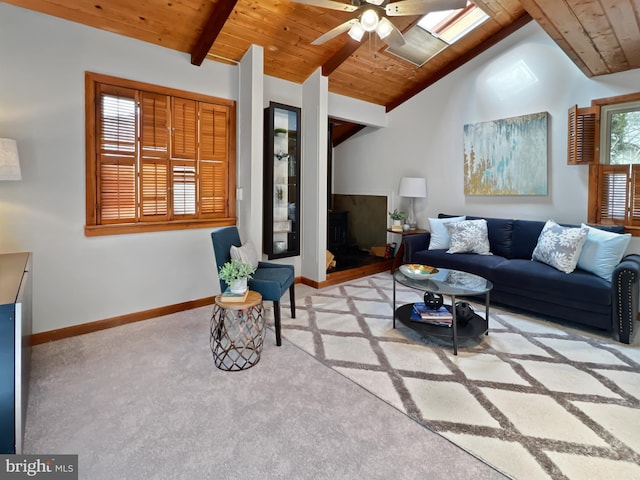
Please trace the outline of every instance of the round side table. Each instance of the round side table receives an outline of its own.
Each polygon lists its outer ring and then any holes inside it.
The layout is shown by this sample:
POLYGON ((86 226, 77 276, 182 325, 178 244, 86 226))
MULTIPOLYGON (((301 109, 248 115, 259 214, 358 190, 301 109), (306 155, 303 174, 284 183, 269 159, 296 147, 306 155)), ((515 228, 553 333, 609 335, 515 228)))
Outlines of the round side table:
POLYGON ((265 336, 265 320, 263 314, 262 296, 258 292, 250 291, 245 302, 225 302, 220 295, 216 296, 210 326, 210 344, 215 365, 221 370, 230 371, 235 371, 247 369, 257 364, 260 358, 265 336))

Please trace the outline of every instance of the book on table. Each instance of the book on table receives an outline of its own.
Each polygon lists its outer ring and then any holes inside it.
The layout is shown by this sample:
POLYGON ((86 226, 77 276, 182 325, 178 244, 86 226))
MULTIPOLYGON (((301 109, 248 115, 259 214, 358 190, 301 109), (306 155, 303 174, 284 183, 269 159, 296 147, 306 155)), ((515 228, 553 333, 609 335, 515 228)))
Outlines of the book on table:
POLYGON ((221 294, 221 298, 223 302, 229 302, 240 303, 245 302, 248 296, 249 291, 248 289, 242 293, 237 293, 231 292, 230 287, 227 287, 225 291, 221 294))
POLYGON ((444 305, 436 309, 430 308, 423 302, 419 302, 414 304, 410 318, 413 321, 420 323, 426 323, 443 326, 451 326, 453 318, 452 314, 444 305))

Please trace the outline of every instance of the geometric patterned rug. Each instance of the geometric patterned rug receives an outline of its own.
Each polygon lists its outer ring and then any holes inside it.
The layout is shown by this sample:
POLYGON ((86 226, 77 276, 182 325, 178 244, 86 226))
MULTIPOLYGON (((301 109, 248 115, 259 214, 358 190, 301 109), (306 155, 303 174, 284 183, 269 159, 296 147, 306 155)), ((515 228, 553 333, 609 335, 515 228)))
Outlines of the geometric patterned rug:
MULTIPOLYGON (((622 344, 604 335, 593 334, 531 316, 490 306, 489 335, 460 345, 457 356, 453 355, 451 345, 426 339, 399 322, 392 328, 392 276, 386 272, 318 290, 312 289, 296 298, 296 320, 282 315, 282 332, 284 337, 322 362, 409 416, 512 478, 521 479, 640 479, 640 346, 622 344)), ((397 305, 421 300, 420 292, 397 284, 397 305)), ((483 304, 474 306, 477 313, 484 315, 483 304)), ((289 307, 283 299, 283 313, 289 307)))

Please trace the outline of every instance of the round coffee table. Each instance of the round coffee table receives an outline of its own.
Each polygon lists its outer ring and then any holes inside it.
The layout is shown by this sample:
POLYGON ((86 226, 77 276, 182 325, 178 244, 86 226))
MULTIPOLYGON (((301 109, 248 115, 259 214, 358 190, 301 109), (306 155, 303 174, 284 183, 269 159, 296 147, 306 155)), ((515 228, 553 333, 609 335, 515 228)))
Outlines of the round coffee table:
POLYGON ((399 268, 393 275, 393 307, 394 311, 393 328, 395 328, 397 319, 403 324, 425 336, 430 336, 451 339, 453 343, 453 352, 457 356, 458 339, 476 338, 488 333, 488 327, 490 296, 490 291, 493 286, 491 282, 480 276, 465 272, 450 269, 438 268, 438 273, 426 279, 418 279, 407 277, 399 268), (410 319, 414 304, 406 304, 396 308, 396 282, 414 289, 444 295, 451 297, 451 306, 446 307, 451 310, 453 319, 451 327, 415 322, 410 319), (457 325, 455 304, 457 296, 473 296, 485 294, 485 319, 476 313, 465 326, 457 325))

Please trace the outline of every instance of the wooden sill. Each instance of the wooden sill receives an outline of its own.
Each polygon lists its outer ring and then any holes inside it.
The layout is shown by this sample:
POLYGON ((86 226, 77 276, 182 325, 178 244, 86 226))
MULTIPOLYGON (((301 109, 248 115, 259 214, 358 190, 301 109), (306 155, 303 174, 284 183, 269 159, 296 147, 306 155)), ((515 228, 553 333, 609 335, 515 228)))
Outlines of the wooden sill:
POLYGON ((85 225, 85 236, 91 237, 98 236, 139 233, 190 229, 207 228, 236 225, 236 217, 229 218, 200 220, 187 220, 167 222, 149 222, 130 224, 89 225, 85 225))

